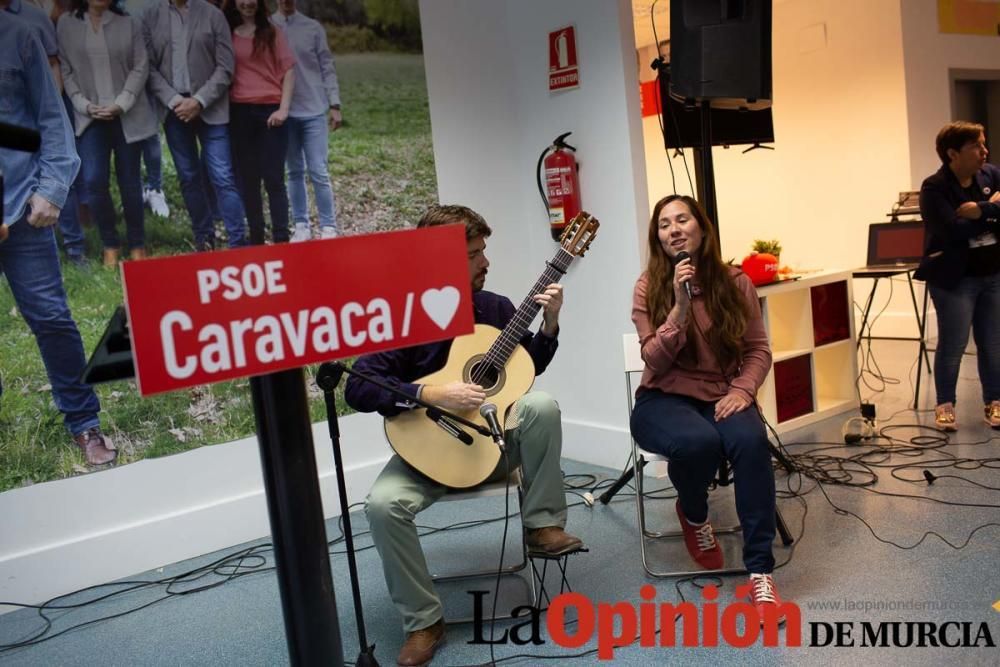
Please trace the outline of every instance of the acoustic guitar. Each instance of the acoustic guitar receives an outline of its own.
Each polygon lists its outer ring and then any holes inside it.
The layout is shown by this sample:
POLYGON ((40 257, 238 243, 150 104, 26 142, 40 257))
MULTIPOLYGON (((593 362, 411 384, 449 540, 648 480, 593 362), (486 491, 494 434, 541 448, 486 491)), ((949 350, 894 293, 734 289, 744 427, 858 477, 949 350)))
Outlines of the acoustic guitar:
MULTIPOLYGON (((530 354, 518 343, 541 308, 532 298, 543 292, 546 286, 559 280, 575 258, 583 256, 594 239, 599 221, 582 211, 570 221, 561 237, 559 248, 503 330, 484 324, 476 324, 474 333, 456 338, 452 344, 446 365, 441 369, 414 382, 421 384, 445 384, 457 381, 477 384, 483 387, 487 396, 486 402, 494 403, 502 425, 509 407, 530 389, 535 377, 535 368, 530 354)), ((431 419, 422 407, 385 419, 385 433, 393 450, 407 463, 434 481, 452 488, 468 488, 481 483, 491 475, 500 460, 500 451, 491 438, 443 418, 437 421, 431 419)), ((456 411, 459 416, 485 427, 485 420, 474 410, 456 411)))

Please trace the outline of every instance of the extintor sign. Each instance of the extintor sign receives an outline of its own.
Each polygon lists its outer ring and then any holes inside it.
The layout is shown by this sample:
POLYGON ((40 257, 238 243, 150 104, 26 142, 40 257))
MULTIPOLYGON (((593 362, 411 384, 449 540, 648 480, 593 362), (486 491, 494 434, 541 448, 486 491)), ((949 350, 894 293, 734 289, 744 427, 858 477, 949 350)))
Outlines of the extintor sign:
POLYGON ((571 25, 559 29, 549 33, 549 87, 550 92, 565 90, 579 87, 579 70, 575 37, 575 27, 571 25))

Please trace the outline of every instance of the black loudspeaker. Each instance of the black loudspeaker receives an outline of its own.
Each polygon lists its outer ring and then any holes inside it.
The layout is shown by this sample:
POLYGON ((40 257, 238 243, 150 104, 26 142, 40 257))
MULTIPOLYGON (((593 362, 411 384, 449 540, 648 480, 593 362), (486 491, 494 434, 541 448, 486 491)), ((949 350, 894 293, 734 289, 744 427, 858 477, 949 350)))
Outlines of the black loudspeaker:
POLYGON ((772 0, 672 0, 670 4, 671 94, 676 97, 697 100, 710 100, 713 107, 740 107, 759 108, 769 106, 772 94, 772 69, 771 46, 772 0))

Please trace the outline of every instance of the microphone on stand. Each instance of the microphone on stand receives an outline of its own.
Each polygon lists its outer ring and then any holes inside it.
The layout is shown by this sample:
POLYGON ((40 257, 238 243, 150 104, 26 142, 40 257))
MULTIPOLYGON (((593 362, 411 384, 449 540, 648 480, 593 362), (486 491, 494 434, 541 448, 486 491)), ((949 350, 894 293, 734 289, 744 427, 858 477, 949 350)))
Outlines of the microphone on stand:
MULTIPOLYGON (((690 255, 687 251, 681 250, 675 257, 675 266, 682 261, 690 259, 690 255)), ((693 298, 692 293, 691 287, 689 281, 685 281, 683 284, 689 300, 693 298)))
POLYGON ((500 449, 505 449, 505 444, 502 427, 501 429, 497 416, 497 406, 492 403, 483 403, 479 410, 480 414, 486 422, 489 428, 492 437, 500 449))
POLYGON ((440 411, 434 408, 427 408, 426 412, 426 416, 433 421, 448 434, 457 439, 467 446, 471 446, 474 441, 472 435, 455 423, 442 415, 440 411))

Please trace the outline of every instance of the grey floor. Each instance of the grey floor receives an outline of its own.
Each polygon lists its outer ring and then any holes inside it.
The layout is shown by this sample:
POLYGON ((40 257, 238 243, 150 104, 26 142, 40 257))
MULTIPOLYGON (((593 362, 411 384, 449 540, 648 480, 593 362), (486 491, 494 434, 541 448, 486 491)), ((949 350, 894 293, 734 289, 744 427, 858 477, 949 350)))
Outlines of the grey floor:
MULTIPOLYGON (((1000 496, 1000 448, 994 432, 984 425, 975 357, 966 356, 960 378, 958 412, 961 428, 946 444, 911 438, 938 434, 906 425, 932 421, 932 414, 912 411, 915 344, 878 341, 873 349, 882 372, 901 381, 880 394, 862 386, 862 394, 876 403, 881 425, 893 425, 891 451, 838 446, 846 414, 782 437, 785 446, 801 465, 823 465, 830 478, 876 482, 860 489, 823 483, 778 471, 779 507, 797 540, 793 550, 776 545, 780 595, 800 605, 803 626, 801 647, 697 648, 645 648, 635 645, 615 650, 614 661, 621 664, 1000 665, 997 648, 861 648, 861 621, 969 622, 974 639, 985 621, 994 642, 1000 641, 1000 613, 990 607, 1000 599, 1000 496), (810 639, 810 624, 852 622, 855 647, 818 647, 810 639), (931 487, 922 476, 926 468, 939 477, 931 487)), ((62 599, 71 605, 134 586, 138 588, 75 610, 48 610, 50 639, 28 647, 0 652, 0 664, 11 665, 279 665, 289 662, 271 553, 263 540, 135 576, 131 581, 62 599), (141 583, 187 573, 224 559, 223 568, 166 587, 141 583), (88 621, 118 614, 125 615, 53 635, 88 621), (190 594, 165 596, 220 582, 218 586, 190 594)), ((627 487, 608 505, 585 506, 573 493, 568 528, 585 539, 591 551, 570 558, 567 577, 574 590, 596 601, 638 603, 640 586, 653 582, 658 604, 702 599, 699 585, 710 580, 651 580, 644 575, 639 558, 634 498, 627 487)), ((393 665, 402 640, 398 616, 386 592, 377 555, 370 547, 358 555, 368 634, 380 664, 393 665)), ((422 540, 434 570, 446 571, 472 563, 495 566, 503 523, 495 522, 483 526, 438 532, 422 540)), ((550 641, 542 623, 542 646, 495 645, 495 659, 518 664, 598 664, 593 652, 573 660, 569 656, 596 648, 596 640, 572 651, 550 641)), ((421 516, 421 525, 441 528, 468 519, 503 516, 502 499, 440 503, 421 516)), ((356 659, 358 646, 345 557, 336 545, 331 558, 346 660, 356 659)), ((489 646, 468 644, 473 631, 470 625, 454 625, 434 664, 457 665, 490 663, 489 646)), ((42 630, 45 623, 33 609, 0 616, 0 645, 20 641, 42 630)), ((441 585, 449 618, 472 613, 470 590, 493 588, 490 579, 441 585)), ((589 486, 618 475, 616 471, 564 461, 569 484, 589 486)), ((735 521, 731 487, 713 492, 712 519, 716 526, 735 521)), ((689 565, 682 548, 657 544, 652 554, 659 562, 689 565)), ((498 607, 509 610, 527 590, 524 582, 513 578, 498 607)), ((673 501, 650 500, 651 520, 671 521, 673 501)), ((743 576, 723 578, 719 606, 726 605, 743 576)), ((933 405, 933 384, 925 374, 921 395, 923 409, 933 405)), ((739 562, 739 544, 726 544, 727 562, 739 562)), ((367 528, 363 514, 353 514, 356 534, 367 528)), ((558 589, 558 580, 549 573, 547 589, 558 589)), ((661 480, 649 479, 647 488, 663 486, 661 480)), ((340 529, 331 521, 327 533, 337 535, 340 529)), ((362 534, 358 546, 371 545, 362 534)))

